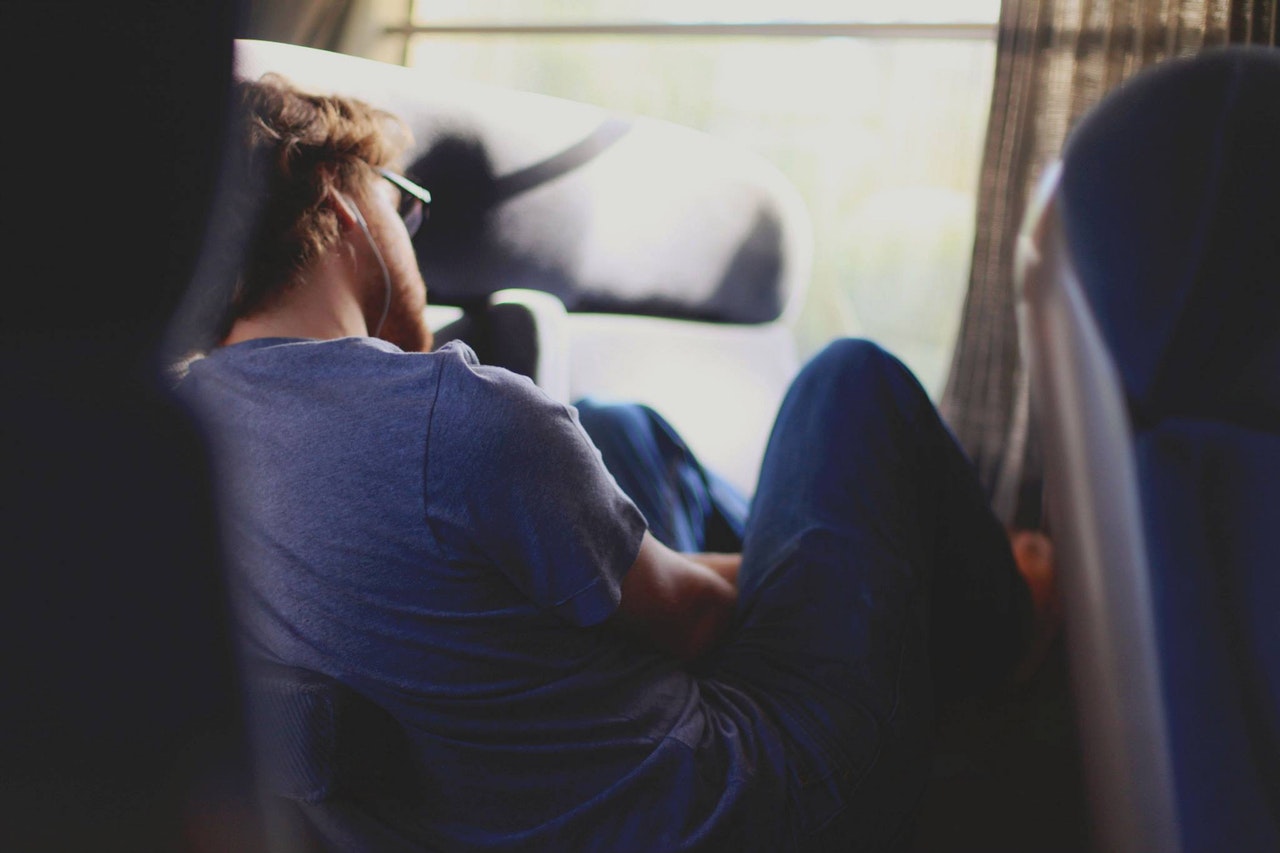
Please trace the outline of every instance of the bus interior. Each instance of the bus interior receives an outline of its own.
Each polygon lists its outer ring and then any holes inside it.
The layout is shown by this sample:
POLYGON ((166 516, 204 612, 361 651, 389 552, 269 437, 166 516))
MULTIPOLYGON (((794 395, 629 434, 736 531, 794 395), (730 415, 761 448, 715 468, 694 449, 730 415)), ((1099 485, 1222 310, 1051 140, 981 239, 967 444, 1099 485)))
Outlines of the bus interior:
POLYGON ((902 355, 975 461, 995 512, 1009 526, 1047 531, 1058 555, 1064 626, 1034 680, 952 710, 938 722, 935 764, 908 851, 1280 851, 1280 150, 1280 61, 1275 0, 1061 0, 486 3, 422 0, 3 3, 3 28, 11 101, 5 234, 11 286, 5 317, 7 579, 3 848, 18 851, 291 851, 424 849, 391 833, 374 795, 398 779, 396 724, 338 682, 293 672, 263 679, 239 666, 225 590, 216 483, 199 425, 166 394, 168 371, 205 345, 244 246, 220 213, 239 189, 224 178, 231 81, 277 71, 305 87, 354 95, 406 117, 415 137, 404 174, 432 192, 431 220, 414 240, 437 344, 463 339, 484 362, 523 374, 564 404, 587 395, 642 401, 667 415, 705 462, 750 495, 778 401, 806 358, 836 336, 867 337, 902 355))

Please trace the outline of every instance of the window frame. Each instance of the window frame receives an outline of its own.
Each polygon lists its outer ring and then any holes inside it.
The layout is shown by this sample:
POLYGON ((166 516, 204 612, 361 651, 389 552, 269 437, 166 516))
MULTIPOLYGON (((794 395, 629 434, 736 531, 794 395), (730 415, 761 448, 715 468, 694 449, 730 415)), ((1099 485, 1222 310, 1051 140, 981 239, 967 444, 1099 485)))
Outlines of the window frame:
POLYGON ((997 22, 941 22, 891 23, 869 22, 745 22, 737 23, 693 22, 622 22, 601 23, 567 22, 541 23, 531 21, 506 23, 478 22, 459 22, 432 24, 413 24, 415 1, 406 4, 404 23, 386 26, 384 36, 402 38, 402 64, 408 64, 410 47, 415 36, 507 36, 516 35, 539 36, 599 36, 603 35, 647 37, 727 36, 731 37, 804 39, 838 37, 870 39, 895 39, 996 42, 998 30, 997 22))

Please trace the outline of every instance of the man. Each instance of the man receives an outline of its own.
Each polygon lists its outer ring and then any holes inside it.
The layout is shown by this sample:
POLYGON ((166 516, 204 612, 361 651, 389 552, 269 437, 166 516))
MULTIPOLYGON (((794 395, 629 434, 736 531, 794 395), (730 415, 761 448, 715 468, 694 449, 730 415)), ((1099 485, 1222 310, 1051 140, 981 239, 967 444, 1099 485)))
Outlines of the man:
MULTIPOLYGON (((405 729, 427 782, 424 841, 451 850, 782 850, 888 846, 904 838, 928 771, 931 720, 935 703, 989 688, 1008 676, 1039 621, 1005 533, 990 513, 971 470, 919 385, 896 359, 864 341, 836 341, 803 369, 780 410, 748 518, 712 509, 716 484, 658 415, 635 407, 559 406, 523 377, 478 363, 470 349, 455 342, 434 351, 423 313, 426 292, 409 242, 427 196, 388 168, 398 154, 395 119, 354 100, 305 94, 272 77, 240 86, 248 162, 266 172, 266 198, 219 346, 192 364, 181 388, 209 425, 224 478, 235 589, 248 653, 336 676, 388 710, 405 729), (672 521, 689 535, 656 537, 648 519, 672 521), (645 466, 646 452, 684 455, 675 466, 645 466)), ((1049 590, 1045 561, 1025 560, 1037 592, 1049 590)))

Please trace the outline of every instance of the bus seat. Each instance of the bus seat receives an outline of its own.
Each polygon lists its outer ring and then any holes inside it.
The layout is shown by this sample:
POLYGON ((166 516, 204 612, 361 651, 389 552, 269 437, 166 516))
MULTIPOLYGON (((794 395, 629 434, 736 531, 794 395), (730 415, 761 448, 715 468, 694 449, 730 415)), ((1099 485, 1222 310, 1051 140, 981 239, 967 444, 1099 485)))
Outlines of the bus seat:
POLYGON ((806 209, 793 185, 763 158, 702 132, 652 118, 613 113, 592 105, 468 81, 438 78, 421 70, 290 44, 242 38, 236 42, 237 74, 245 78, 276 70, 303 87, 354 95, 405 117, 415 137, 405 172, 434 193, 430 218, 414 241, 432 305, 459 308, 469 321, 445 330, 441 340, 495 325, 477 317, 501 302, 508 317, 524 314, 523 323, 551 321, 556 335, 537 334, 540 350, 534 359, 489 336, 477 350, 480 360, 538 373, 534 380, 567 403, 588 395, 634 400, 656 408, 681 432, 700 459, 750 495, 778 403, 800 362, 788 325, 800 307, 811 264, 812 235, 806 209), (526 299, 529 293, 550 295, 564 307, 558 318, 545 299, 526 299))
POLYGON ((483 310, 462 311, 444 306, 428 306, 428 315, 441 318, 431 323, 437 348, 450 340, 461 340, 472 348, 483 363, 501 366, 530 378, 550 396, 563 404, 573 402, 569 384, 567 313, 563 304, 555 295, 546 292, 521 288, 510 288, 492 293, 483 304, 483 310))
POLYGON ((1088 785, 1100 850, 1280 850, 1280 458, 1280 53, 1273 48, 1232 46, 1162 63, 1124 82, 1079 121, 1056 164, 1047 170, 1019 237, 1017 267, 1019 326, 1032 374, 1032 404, 1045 445, 1047 519, 1061 553, 1067 641, 1088 785))
POLYGON ((406 736, 392 717, 357 692, 337 680, 310 670, 258 660, 247 665, 248 704, 257 760, 259 795, 262 799, 268 847, 273 853, 371 853, 424 850, 424 840, 412 835, 421 806, 415 805, 417 789, 406 736))

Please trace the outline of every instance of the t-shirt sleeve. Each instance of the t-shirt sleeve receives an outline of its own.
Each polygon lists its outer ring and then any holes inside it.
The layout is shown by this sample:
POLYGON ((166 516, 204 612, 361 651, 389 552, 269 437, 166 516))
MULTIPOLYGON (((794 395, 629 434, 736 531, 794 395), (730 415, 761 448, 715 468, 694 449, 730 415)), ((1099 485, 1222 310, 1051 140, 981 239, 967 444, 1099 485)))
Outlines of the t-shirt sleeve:
POLYGON ((576 410, 552 400, 529 379, 503 369, 479 365, 468 347, 453 344, 440 374, 440 385, 430 415, 424 487, 428 522, 438 543, 456 558, 481 560, 495 566, 536 603, 579 625, 597 624, 613 613, 619 603, 621 579, 637 555, 647 525, 641 513, 617 485, 579 421, 576 410))

